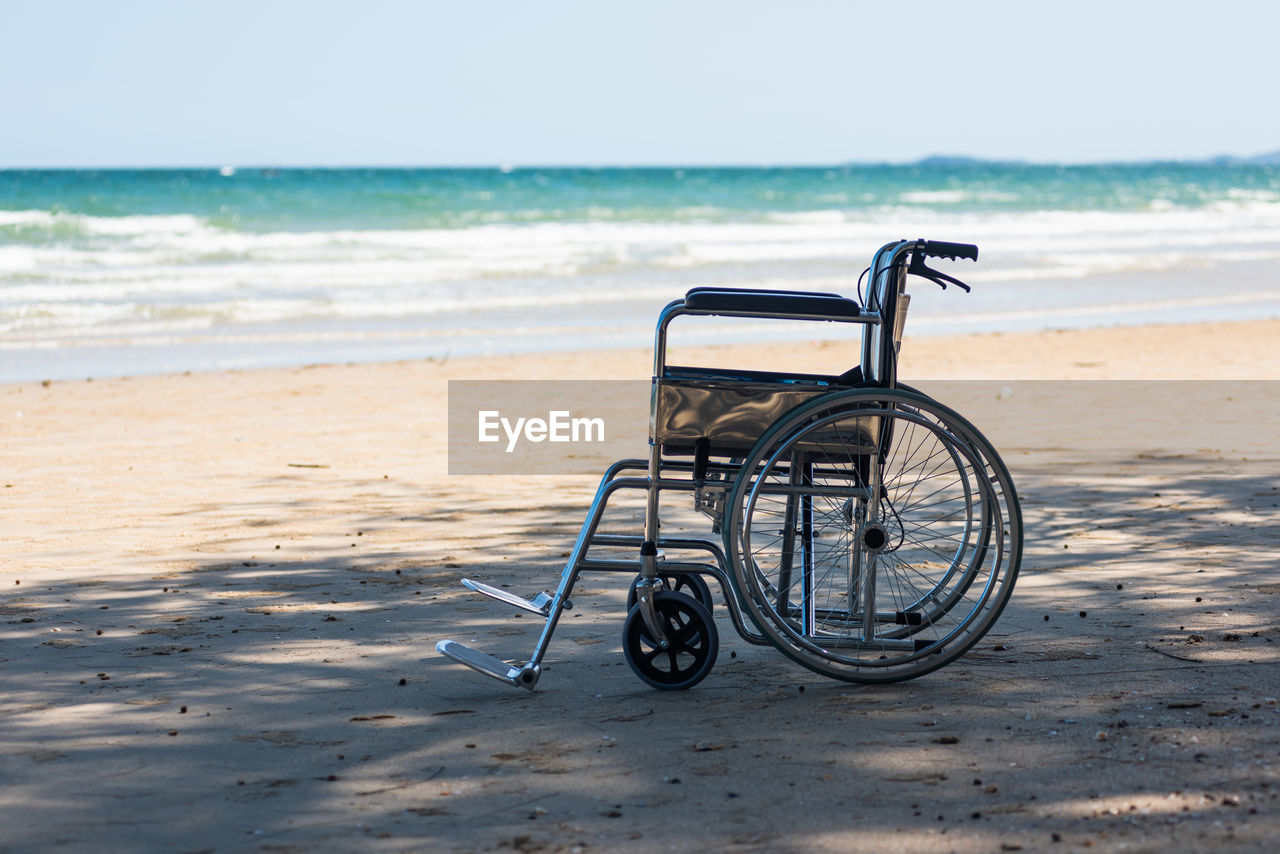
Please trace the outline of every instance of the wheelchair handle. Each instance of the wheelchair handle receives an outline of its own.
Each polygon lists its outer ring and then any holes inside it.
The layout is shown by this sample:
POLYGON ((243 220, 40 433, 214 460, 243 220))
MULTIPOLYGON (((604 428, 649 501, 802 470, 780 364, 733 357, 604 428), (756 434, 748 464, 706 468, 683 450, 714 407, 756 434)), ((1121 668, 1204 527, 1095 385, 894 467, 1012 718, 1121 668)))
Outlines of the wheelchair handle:
POLYGON ((928 257, 948 258, 954 260, 959 259, 978 260, 978 249, 977 245, 939 241, 923 240, 918 245, 918 250, 928 257))

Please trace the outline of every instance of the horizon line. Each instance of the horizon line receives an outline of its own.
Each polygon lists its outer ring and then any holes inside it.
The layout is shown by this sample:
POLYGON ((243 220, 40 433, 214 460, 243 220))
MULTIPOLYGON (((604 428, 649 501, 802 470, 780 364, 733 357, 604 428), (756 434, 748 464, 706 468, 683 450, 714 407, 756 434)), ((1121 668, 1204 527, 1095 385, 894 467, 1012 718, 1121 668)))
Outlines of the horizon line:
POLYGON ((1173 164, 1271 165, 1263 159, 1280 159, 1280 150, 1259 155, 1245 156, 1223 154, 1201 157, 1167 157, 1088 160, 1041 160, 961 155, 932 155, 906 160, 848 160, 836 162, 734 161, 712 162, 610 162, 588 163, 559 162, 399 163, 215 163, 52 165, 0 165, 0 172, 73 171, 233 171, 309 170, 322 171, 389 170, 464 170, 512 172, 545 169, 617 170, 744 169, 836 169, 854 167, 939 165, 956 167, 994 165, 1039 167, 1068 167, 1173 164))

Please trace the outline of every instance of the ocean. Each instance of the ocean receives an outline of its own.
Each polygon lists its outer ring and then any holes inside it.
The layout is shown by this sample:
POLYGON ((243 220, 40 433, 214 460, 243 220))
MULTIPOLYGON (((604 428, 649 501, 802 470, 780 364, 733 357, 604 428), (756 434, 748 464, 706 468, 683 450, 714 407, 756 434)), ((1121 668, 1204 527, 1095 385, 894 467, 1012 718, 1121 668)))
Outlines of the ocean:
MULTIPOLYGON (((1280 167, 1226 163, 1162 163, 1058 166, 935 160, 914 164, 779 168, 277 169, 0 171, 0 382, 70 378, 648 345, 659 308, 695 284, 821 290, 851 294, 874 249, 891 240, 920 237, 979 244, 980 261, 937 265, 973 285, 972 294, 915 284, 907 335, 1269 317, 1280 314, 1280 167)), ((850 334, 838 325, 755 323, 699 324, 689 332, 699 343, 850 334)))

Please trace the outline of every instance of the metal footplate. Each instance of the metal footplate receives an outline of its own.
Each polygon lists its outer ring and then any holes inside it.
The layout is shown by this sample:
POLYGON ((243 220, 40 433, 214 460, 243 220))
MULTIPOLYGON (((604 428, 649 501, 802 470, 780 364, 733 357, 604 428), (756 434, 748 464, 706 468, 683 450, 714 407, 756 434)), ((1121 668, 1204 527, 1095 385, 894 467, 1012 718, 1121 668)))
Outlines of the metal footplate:
MULTIPOLYGON (((546 592, 540 593, 531 600, 519 596, 509 592, 471 579, 463 578, 460 583, 474 591, 498 600, 517 608, 537 614, 545 618, 549 615, 554 597, 546 592)), ((571 608, 571 603, 565 602, 565 608, 571 608)))
POLYGON ((530 665, 516 666, 486 653, 476 650, 450 639, 445 639, 436 643, 436 651, 470 668, 514 687, 522 687, 532 691, 536 684, 540 675, 540 667, 530 665))

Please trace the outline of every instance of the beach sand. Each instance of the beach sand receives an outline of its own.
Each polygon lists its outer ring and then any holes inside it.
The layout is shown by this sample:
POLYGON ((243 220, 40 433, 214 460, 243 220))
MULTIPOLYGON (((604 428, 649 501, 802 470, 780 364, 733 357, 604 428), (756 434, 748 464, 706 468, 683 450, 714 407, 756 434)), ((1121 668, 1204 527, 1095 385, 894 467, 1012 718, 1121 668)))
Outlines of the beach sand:
MULTIPOLYGON (((528 595, 553 585, 595 488, 595 477, 448 477, 444 434, 447 379, 647 379, 649 352, 620 351, 0 385, 0 850, 5 851, 900 851, 1271 851, 1280 835, 1280 630, 1275 603, 1280 484, 1274 459, 1180 456, 1172 466, 1136 464, 1121 475, 1007 456, 1023 500, 1026 540, 1021 576, 1006 614, 975 650, 945 669, 907 684, 867 688, 823 679, 735 636, 720 607, 721 653, 713 674, 690 692, 654 692, 631 674, 619 649, 626 587, 618 577, 586 575, 556 636, 537 692, 512 690, 435 655, 434 642, 449 636, 508 658, 528 656, 538 622, 458 586, 466 575, 528 595)), ((1260 322, 908 339, 900 373, 905 380, 1280 380, 1280 320, 1260 322)), ((846 361, 834 344, 691 351, 687 360, 732 365, 846 361)), ((1150 415, 1173 426, 1201 414, 1175 395, 1150 415)), ((635 504, 620 508, 621 525, 639 523, 635 504)), ((996 410, 965 412, 983 427, 996 410)))

